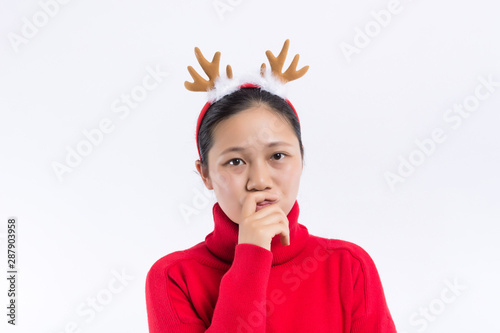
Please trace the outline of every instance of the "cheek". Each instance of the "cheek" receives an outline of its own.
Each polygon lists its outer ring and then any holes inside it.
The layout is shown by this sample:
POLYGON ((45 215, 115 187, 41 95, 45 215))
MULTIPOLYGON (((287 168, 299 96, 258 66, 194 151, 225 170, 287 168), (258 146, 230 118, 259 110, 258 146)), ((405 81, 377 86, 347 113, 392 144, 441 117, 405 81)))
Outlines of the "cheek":
POLYGON ((220 187, 228 186, 232 181, 229 174, 217 170, 211 174, 211 179, 214 186, 215 187, 222 188, 220 187))
POLYGON ((301 165, 289 164, 286 168, 282 169, 281 169, 279 174, 282 181, 282 184, 287 185, 291 187, 296 185, 300 180, 301 172, 301 165))
POLYGON ((214 184, 214 188, 217 188, 218 192, 222 194, 225 193, 234 193, 235 190, 241 188, 241 177, 237 177, 237 176, 228 172, 223 172, 225 171, 220 172, 218 171, 212 179, 214 184))

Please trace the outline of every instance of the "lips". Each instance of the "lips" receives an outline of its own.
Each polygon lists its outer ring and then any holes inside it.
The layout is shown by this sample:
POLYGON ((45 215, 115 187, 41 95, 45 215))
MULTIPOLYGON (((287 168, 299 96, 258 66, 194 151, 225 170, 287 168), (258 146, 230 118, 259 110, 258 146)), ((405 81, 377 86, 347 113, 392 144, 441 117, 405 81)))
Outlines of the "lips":
POLYGON ((276 202, 276 200, 270 201, 272 200, 265 200, 263 201, 258 203, 257 206, 262 207, 272 204, 276 202))

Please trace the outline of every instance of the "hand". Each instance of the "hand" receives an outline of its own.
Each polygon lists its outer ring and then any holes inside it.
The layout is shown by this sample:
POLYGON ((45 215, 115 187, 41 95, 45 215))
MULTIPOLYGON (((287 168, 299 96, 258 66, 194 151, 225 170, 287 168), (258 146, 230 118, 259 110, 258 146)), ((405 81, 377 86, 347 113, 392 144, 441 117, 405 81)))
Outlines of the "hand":
POLYGON ((256 211, 258 202, 264 201, 266 197, 270 199, 277 200, 277 196, 271 197, 270 193, 262 192, 251 192, 245 199, 242 209, 242 216, 239 222, 238 244, 245 243, 253 244, 264 248, 270 251, 272 238, 276 235, 281 234, 280 242, 285 246, 290 245, 290 235, 287 216, 277 203, 270 204, 256 211))

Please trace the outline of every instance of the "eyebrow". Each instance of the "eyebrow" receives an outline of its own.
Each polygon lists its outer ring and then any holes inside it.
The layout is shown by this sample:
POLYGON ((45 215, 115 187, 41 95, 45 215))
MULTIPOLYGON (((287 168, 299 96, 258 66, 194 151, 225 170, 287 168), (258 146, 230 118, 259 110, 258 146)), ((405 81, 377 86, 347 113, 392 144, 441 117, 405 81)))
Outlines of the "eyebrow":
MULTIPOLYGON (((246 148, 239 146, 234 146, 226 149, 220 154, 222 155, 230 152, 234 152, 245 151, 246 149, 246 148)), ((293 146, 293 145, 286 142, 280 141, 276 141, 268 144, 267 147, 272 147, 282 145, 289 146, 293 146)))

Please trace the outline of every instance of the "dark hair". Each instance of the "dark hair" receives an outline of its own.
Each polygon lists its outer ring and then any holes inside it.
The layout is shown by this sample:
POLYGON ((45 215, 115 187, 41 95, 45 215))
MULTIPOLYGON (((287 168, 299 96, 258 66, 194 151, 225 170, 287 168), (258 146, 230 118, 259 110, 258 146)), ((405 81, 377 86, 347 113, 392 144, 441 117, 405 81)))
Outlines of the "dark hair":
POLYGON ((274 112, 284 120, 291 125, 298 139, 301 155, 303 160, 304 154, 302 143, 300 124, 294 111, 287 101, 278 96, 260 88, 254 87, 242 88, 230 94, 225 96, 211 105, 206 112, 200 125, 198 136, 198 143, 200 151, 201 163, 204 169, 208 170, 208 153, 213 145, 213 132, 215 127, 224 120, 242 111, 262 103, 266 105, 274 112))

